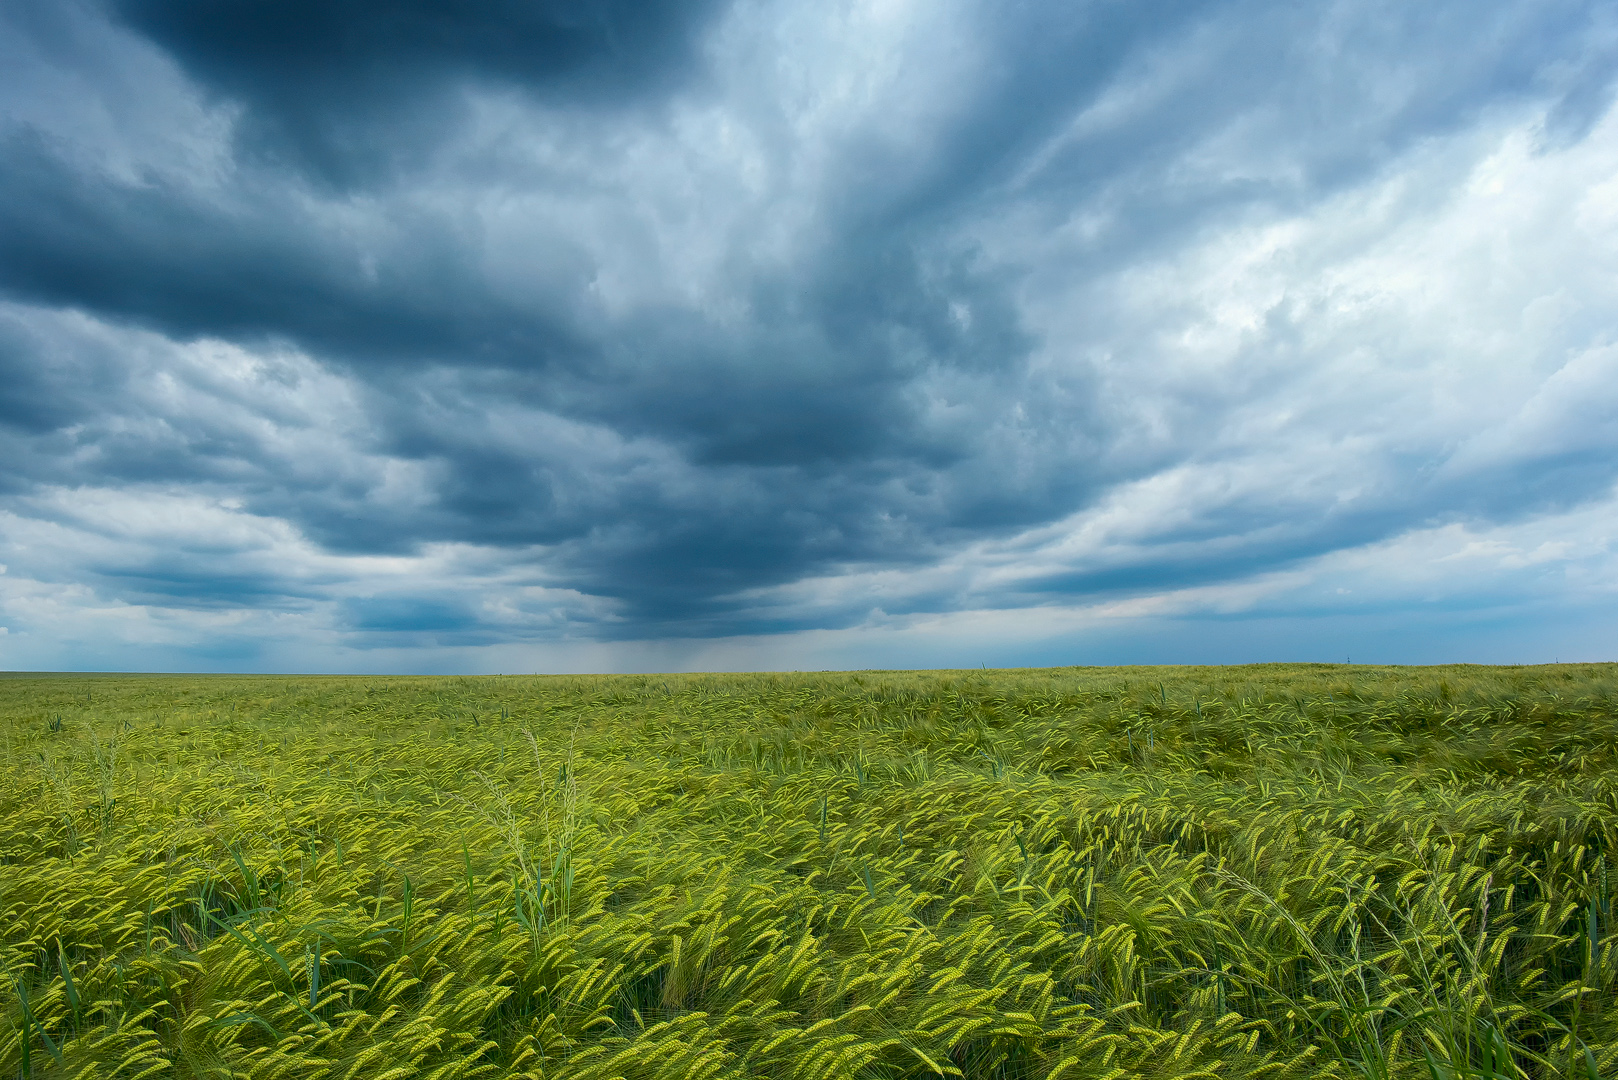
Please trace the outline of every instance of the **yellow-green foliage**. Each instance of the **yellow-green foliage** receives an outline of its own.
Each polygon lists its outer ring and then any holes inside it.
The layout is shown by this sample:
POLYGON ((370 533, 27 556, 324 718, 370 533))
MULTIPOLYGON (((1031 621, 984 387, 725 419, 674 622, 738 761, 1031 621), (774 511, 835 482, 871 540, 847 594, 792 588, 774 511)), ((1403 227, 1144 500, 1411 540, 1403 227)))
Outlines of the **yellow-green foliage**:
POLYGON ((1275 666, 831 675, 455 679, 10 676, 0 683, 0 1076, 367 1078, 576 1077, 1352 1077, 1618 1076, 1610 870, 1618 820, 1618 667, 1420 669, 1275 666))

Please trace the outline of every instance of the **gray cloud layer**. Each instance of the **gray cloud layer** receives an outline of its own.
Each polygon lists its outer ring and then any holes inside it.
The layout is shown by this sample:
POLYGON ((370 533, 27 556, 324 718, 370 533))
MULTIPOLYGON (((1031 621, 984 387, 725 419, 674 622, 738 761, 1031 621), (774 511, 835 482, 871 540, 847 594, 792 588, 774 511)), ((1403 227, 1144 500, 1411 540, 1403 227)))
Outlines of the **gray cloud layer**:
POLYGON ((967 4, 325 4, 55 3, 7 0, 0 82, 0 478, 20 634, 67 585, 98 603, 172 612, 281 612, 353 643, 682 638, 837 628, 885 615, 1049 606, 1217 586, 1451 524, 1505 529, 1604 499, 1614 483, 1612 267, 1598 257, 1618 30, 1605 4, 967 4), (1495 165, 1517 176, 1499 206, 1477 192, 1495 165), (374 577, 389 560, 417 560, 411 580, 374 577))

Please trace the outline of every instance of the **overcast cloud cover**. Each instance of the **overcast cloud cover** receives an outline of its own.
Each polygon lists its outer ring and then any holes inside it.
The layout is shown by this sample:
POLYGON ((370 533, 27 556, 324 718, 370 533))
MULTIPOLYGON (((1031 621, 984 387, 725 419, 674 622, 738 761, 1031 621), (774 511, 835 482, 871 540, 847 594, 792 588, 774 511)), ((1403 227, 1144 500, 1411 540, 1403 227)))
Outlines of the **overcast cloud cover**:
POLYGON ((1618 7, 1594 0, 1350 0, 1334 3, 1035 0, 461 0, 0 0, 0 668, 481 671, 918 666, 1302 659, 1430 662, 1613 659, 1618 644, 1618 7))

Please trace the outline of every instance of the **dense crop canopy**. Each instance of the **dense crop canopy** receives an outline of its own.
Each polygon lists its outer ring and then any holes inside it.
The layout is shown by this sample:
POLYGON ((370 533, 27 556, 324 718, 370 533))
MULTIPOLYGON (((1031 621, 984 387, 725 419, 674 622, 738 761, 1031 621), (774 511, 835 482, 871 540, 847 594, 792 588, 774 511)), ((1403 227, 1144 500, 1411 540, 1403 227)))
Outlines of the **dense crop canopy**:
POLYGON ((15 676, 0 683, 0 1075, 110 1077, 463 1078, 974 1077, 1610 1077, 1618 1073, 1612 868, 1618 832, 1618 668, 1396 669, 1280 666, 858 675, 448 679, 15 676))

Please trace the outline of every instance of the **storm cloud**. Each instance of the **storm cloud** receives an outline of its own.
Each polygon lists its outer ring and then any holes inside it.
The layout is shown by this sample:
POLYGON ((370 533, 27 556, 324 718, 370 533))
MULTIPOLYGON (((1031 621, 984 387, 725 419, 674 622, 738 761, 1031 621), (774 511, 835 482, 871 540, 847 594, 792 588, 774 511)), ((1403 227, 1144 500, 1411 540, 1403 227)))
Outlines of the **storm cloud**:
POLYGON ((1618 468, 1618 21, 1603 3, 984 3, 244 3, 3 1, 0 49, 0 665, 475 669, 1305 658, 1540 659, 1546 650, 1610 651, 1618 468))

